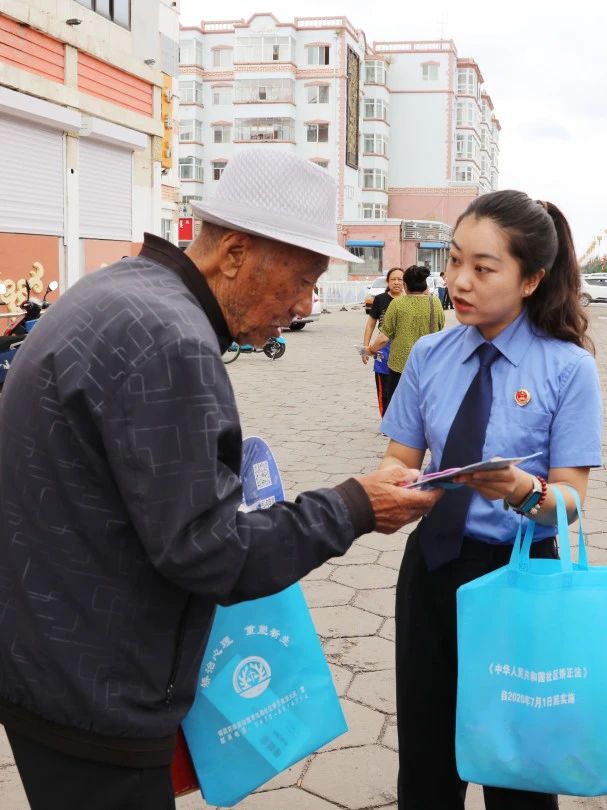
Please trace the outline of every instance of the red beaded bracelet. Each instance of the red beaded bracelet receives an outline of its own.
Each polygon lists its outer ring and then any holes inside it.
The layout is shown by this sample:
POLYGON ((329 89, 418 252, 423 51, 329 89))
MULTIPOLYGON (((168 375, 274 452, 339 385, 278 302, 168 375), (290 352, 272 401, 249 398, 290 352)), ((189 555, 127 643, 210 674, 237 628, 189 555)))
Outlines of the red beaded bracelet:
POLYGON ((541 494, 539 500, 535 506, 530 510, 528 516, 533 519, 536 517, 540 510, 547 497, 548 485, 546 480, 540 475, 536 475, 537 480, 540 482, 541 488, 541 494))

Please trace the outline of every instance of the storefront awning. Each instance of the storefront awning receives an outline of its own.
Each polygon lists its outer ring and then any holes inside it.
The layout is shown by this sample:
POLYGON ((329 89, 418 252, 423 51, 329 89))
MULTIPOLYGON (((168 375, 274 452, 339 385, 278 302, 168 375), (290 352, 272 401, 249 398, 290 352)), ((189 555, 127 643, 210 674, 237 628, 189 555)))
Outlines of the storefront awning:
POLYGON ((384 247, 384 241, 364 240, 346 240, 346 247, 384 247))
POLYGON ((434 242, 420 242, 420 248, 431 249, 444 249, 450 247, 450 242, 436 241, 434 242))

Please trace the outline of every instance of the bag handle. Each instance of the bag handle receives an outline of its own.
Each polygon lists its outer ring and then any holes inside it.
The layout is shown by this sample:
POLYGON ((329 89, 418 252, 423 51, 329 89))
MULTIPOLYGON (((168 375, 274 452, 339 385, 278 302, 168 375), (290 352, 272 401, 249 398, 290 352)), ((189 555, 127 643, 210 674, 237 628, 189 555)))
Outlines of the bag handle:
MULTIPOLYGON (((565 572, 572 572, 571 548, 569 533, 569 525, 564 497, 559 488, 555 486, 553 490, 556 502, 557 530, 559 541, 561 570, 565 572)), ((535 522, 529 519, 521 546, 522 522, 518 528, 509 565, 512 570, 527 571, 531 545, 535 530, 535 522)), ((562 485, 572 494, 576 507, 577 516, 579 525, 578 568, 585 570, 589 569, 584 535, 581 521, 582 509, 579 495, 575 489, 568 485, 562 485)))
POLYGON ((430 305, 429 318, 429 327, 430 333, 434 333, 436 325, 435 322, 435 315, 433 297, 432 295, 428 295, 429 305, 430 305))

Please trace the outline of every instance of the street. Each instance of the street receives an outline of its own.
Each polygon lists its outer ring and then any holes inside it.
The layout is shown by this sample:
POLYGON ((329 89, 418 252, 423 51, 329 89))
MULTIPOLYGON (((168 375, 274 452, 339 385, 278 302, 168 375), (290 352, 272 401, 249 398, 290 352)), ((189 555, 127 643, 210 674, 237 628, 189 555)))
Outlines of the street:
MULTIPOLYGON (((242 810, 368 810, 372 808, 396 808, 395 780, 397 767, 394 682, 394 596, 398 570, 409 527, 392 535, 370 534, 357 541, 345 557, 333 560, 305 578, 304 590, 338 689, 350 730, 318 753, 289 769, 239 805, 242 810)), ((286 332, 287 350, 283 358, 272 362, 263 353, 242 355, 228 368, 241 412, 244 436, 257 434, 267 440, 275 453, 289 500, 303 490, 334 485, 352 475, 375 470, 388 441, 380 432, 372 365, 364 366, 353 347, 361 341, 366 316, 361 306, 347 311, 334 310, 298 333, 286 332)), ((593 470, 586 505, 585 523, 591 564, 607 565, 607 470, 593 470)), ((3 733, 0 739, 0 808, 24 810, 28 807, 3 733)), ((601 348, 607 341, 607 307, 593 305, 585 311, 590 315, 604 392, 607 384, 605 362, 601 348)), ((607 808, 607 798, 583 799, 565 797, 559 802, 562 810, 607 808)), ((178 800, 178 810, 200 810, 207 806, 196 793, 178 800)), ((480 810, 483 806, 481 788, 470 786, 466 810, 480 810)), ((455 324, 454 312, 447 312, 447 326, 455 324)), ((429 794, 428 810, 435 809, 429 794)))

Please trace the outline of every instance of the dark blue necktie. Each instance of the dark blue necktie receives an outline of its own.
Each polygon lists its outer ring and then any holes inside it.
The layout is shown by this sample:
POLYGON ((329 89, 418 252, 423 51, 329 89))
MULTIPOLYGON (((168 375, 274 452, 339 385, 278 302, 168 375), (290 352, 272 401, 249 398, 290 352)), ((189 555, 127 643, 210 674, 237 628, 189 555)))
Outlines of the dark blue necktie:
MULTIPOLYGON (((479 368, 466 393, 452 423, 445 444, 439 469, 465 466, 481 460, 492 401, 492 388, 491 365, 501 352, 491 344, 486 342, 478 346, 479 368)), ((422 551, 429 571, 460 557, 465 523, 473 492, 471 488, 464 486, 457 489, 448 490, 420 525, 420 539, 422 551)))

